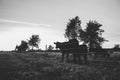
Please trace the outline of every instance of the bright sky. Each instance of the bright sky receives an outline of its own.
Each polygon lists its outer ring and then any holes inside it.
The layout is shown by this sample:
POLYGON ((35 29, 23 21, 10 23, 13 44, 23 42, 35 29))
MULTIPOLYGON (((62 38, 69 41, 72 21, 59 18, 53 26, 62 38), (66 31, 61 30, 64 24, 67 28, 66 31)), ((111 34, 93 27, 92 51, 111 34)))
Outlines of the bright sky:
POLYGON ((51 45, 49 44, 53 45, 53 42, 60 41, 65 41, 64 34, 67 22, 69 21, 69 19, 76 17, 74 16, 79 16, 82 22, 82 27, 85 27, 86 23, 90 20, 96 20, 100 23, 104 25, 102 27, 105 31, 106 32, 102 35, 110 42, 106 42, 104 45, 104 47, 113 47, 115 43, 116 44, 119 44, 120 42, 120 17, 120 0, 0 0, 0 50, 12 50, 14 49, 16 44, 20 44, 21 40, 25 40, 30 38, 29 37, 33 34, 37 34, 39 35, 41 39, 40 48, 45 49, 45 46, 46 44, 51 45))

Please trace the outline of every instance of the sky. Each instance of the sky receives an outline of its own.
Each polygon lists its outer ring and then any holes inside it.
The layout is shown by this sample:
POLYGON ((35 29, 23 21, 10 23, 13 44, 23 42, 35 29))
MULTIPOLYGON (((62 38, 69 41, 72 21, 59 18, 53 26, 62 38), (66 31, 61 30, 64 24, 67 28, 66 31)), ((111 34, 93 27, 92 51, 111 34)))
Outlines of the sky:
POLYGON ((104 47, 110 48, 114 46, 116 44, 120 44, 120 19, 120 0, 0 0, 0 50, 12 50, 16 47, 15 46, 20 44, 21 40, 25 40, 29 39, 30 36, 34 34, 38 34, 41 39, 40 46, 41 49, 45 49, 45 45, 54 45, 53 43, 57 41, 62 42, 66 41, 64 35, 67 23, 69 22, 69 19, 76 17, 74 16, 79 16, 82 23, 81 24, 82 28, 84 28, 89 21, 90 20, 95 20, 103 25, 101 28, 105 30, 104 34, 103 32, 103 37, 110 41, 104 43, 103 46, 104 47))

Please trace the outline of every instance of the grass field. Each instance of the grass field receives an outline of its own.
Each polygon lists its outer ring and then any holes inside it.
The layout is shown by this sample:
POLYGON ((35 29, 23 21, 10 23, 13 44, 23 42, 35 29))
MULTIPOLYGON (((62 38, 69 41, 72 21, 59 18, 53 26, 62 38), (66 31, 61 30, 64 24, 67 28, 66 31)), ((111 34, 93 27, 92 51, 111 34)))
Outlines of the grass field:
MULTIPOLYGON (((120 65, 110 64, 108 65, 107 63, 99 65, 95 65, 91 62, 88 64, 75 64, 71 62, 69 63, 66 62, 62 63, 61 60, 61 53, 53 52, 55 53, 47 52, 48 53, 42 52, 30 52, 24 53, 6 52, 0 52, 0 80, 120 80, 120 65)), ((120 59, 120 54, 116 53, 117 54, 112 54, 110 59, 107 60, 110 61, 118 61, 118 64, 120 59)), ((108 59, 102 59, 105 61, 108 59)))

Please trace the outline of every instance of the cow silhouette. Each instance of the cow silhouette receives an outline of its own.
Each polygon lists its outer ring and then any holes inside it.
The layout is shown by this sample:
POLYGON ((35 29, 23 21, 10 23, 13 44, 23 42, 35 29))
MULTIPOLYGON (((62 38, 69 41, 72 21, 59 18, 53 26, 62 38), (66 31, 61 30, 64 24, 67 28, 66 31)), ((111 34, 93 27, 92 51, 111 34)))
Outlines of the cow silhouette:
POLYGON ((93 53, 95 58, 97 57, 108 58, 109 58, 110 55, 106 49, 100 48, 93 48, 89 49, 90 50, 88 51, 93 53))
POLYGON ((62 63, 64 61, 64 57, 66 54, 67 58, 67 61, 69 61, 69 54, 71 53, 73 57, 73 61, 76 62, 77 58, 80 63, 81 61, 81 57, 82 55, 86 63, 87 61, 87 51, 88 53, 87 46, 85 45, 79 45, 79 43, 76 39, 72 39, 67 42, 56 42, 55 45, 56 43, 56 48, 59 48, 62 53, 62 63))

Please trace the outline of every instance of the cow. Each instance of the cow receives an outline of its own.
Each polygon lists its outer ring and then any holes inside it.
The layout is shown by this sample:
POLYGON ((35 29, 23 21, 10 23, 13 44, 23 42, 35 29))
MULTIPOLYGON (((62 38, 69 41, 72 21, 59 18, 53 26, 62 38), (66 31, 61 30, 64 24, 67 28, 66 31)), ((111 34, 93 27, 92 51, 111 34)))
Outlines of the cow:
POLYGON ((81 56, 83 56, 86 63, 87 59, 87 51, 88 53, 87 46, 85 45, 79 45, 78 41, 75 39, 71 39, 73 40, 69 40, 68 42, 61 42, 63 43, 59 42, 54 43, 56 44, 56 48, 59 48, 62 53, 62 63, 64 61, 64 57, 66 54, 67 58, 67 61, 69 61, 69 54, 70 52, 73 56, 73 61, 76 62, 77 57, 80 62, 81 60, 81 56))
POLYGON ((67 61, 69 61, 69 50, 67 44, 67 42, 57 42, 53 44, 56 44, 56 48, 59 48, 62 54, 62 63, 64 61, 64 57, 66 54, 67 58, 67 61))
POLYGON ((101 57, 106 58, 107 57, 108 59, 110 55, 109 54, 107 50, 102 48, 93 48, 89 49, 89 52, 92 52, 94 55, 94 57, 101 57))
POLYGON ((82 55, 85 61, 86 63, 87 61, 87 52, 88 54, 87 46, 85 45, 80 45, 77 47, 72 49, 74 62, 76 62, 77 57, 80 63, 81 61, 81 57, 82 55))

